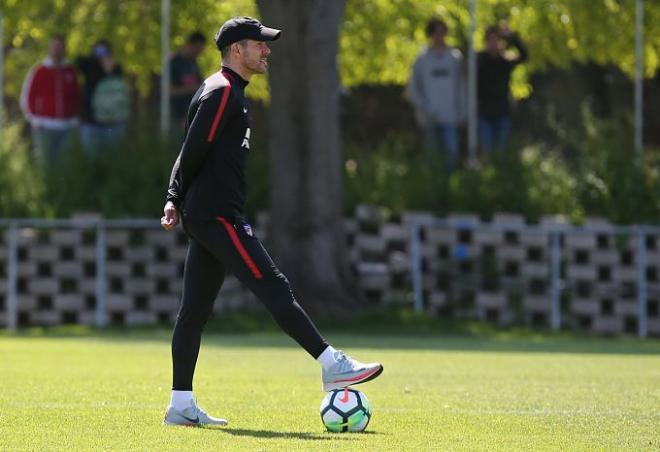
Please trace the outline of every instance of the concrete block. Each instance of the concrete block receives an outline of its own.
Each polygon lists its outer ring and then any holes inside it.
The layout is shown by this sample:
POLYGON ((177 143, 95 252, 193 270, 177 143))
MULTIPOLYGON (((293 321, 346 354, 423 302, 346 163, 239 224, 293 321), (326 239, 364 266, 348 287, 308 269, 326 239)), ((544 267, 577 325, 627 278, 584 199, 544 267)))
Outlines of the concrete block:
POLYGON ((32 311, 37 309, 37 297, 34 295, 17 295, 17 303, 19 311, 32 311))
POLYGON ((147 275, 151 277, 174 278, 179 278, 178 265, 175 263, 153 263, 147 266, 147 275))
POLYGON ((28 281, 28 290, 31 294, 42 295, 53 295, 59 292, 60 286, 59 279, 50 277, 43 277, 41 278, 34 278, 28 281))
POLYGON ((564 235, 564 244, 566 248, 572 249, 577 248, 581 249, 590 250, 596 249, 596 234, 592 233, 578 233, 572 232, 564 235))
POLYGON ((410 272, 411 268, 411 264, 409 256, 404 253, 399 251, 395 251, 390 253, 388 257, 388 265, 389 271, 395 274, 401 274, 410 272))
POLYGON ((94 311, 81 311, 78 316, 78 323, 79 323, 83 325, 88 325, 92 326, 96 324, 96 320, 95 313, 94 311))
POLYGON ((537 227, 532 228, 534 229, 521 230, 518 236, 520 244, 526 246, 549 247, 549 238, 548 233, 537 227))
POLYGON ((19 262, 17 265, 18 275, 21 277, 35 277, 37 274, 37 262, 33 260, 25 262, 19 262))
POLYGON ((126 248, 126 247, 130 246, 130 239, 129 232, 130 231, 126 230, 113 229, 106 231, 106 242, 107 246, 120 247, 126 248))
POLYGON ((617 300, 614 305, 614 312, 616 316, 621 317, 627 317, 631 316, 636 317, 638 316, 639 308, 636 297, 634 300, 617 300))
POLYGON ((392 223, 386 223, 381 226, 380 233, 381 238, 387 242, 392 241, 398 241, 408 243, 410 239, 410 230, 405 226, 400 224, 392 223))
POLYGON ((457 230, 445 227, 431 227, 431 228, 425 228, 426 238, 425 242, 429 244, 452 244, 458 241, 457 238, 457 230))
POLYGON ((96 261, 96 249, 97 248, 88 246, 86 247, 81 247, 76 250, 78 260, 91 261, 96 261))
POLYGON ((358 234, 355 239, 355 247, 359 249, 362 253, 363 252, 378 254, 385 254, 387 245, 386 241, 377 235, 358 234))
POLYGON ((53 275, 57 277, 78 278, 82 278, 84 275, 82 263, 79 261, 63 261, 65 262, 60 262, 53 266, 53 275))
POLYGON ((61 246, 79 246, 82 242, 82 231, 78 229, 58 229, 52 231, 50 239, 51 244, 61 246))
POLYGON ((473 236, 473 243, 477 245, 489 245, 493 246, 500 245, 503 240, 503 232, 495 230, 475 230, 473 236))
POLYGON ((549 296, 525 295, 523 299, 523 305, 526 311, 530 311, 541 312, 549 314, 551 311, 551 300, 549 296))
POLYGON ((160 312, 165 311, 176 312, 178 309, 180 300, 179 296, 173 295, 153 295, 149 297, 149 310, 160 312))
POLYGON ((520 266, 521 276, 528 278, 542 278, 549 277, 550 273, 550 267, 548 263, 525 262, 520 266))
POLYGON ((481 292, 477 294, 476 301, 476 305, 480 307, 491 308, 503 309, 507 307, 507 299, 505 295, 500 293, 485 293, 481 292))
POLYGON ((60 251, 58 246, 48 245, 35 245, 29 248, 29 255, 31 260, 40 261, 55 261, 59 260, 60 255, 60 251))
POLYGON ((124 292, 128 294, 136 295, 143 294, 149 294, 155 292, 155 281, 150 278, 128 278, 124 280, 124 292))
POLYGON ((79 292, 86 294, 94 294, 96 291, 96 278, 84 278, 79 280, 78 281, 78 286, 79 292))
POLYGON ((438 308, 446 306, 448 303, 448 298, 446 292, 435 291, 431 291, 427 302, 430 306, 438 308))
POLYGON ((610 316, 597 316, 593 318, 592 327, 592 331, 598 333, 614 334, 618 334, 623 332, 623 319, 610 316))
POLYGON ((131 295, 117 294, 110 294, 106 296, 106 309, 109 311, 115 311, 128 312, 133 309, 133 298, 131 295))
POLYGON ((612 280, 619 282, 636 282, 638 279, 638 269, 634 266, 632 267, 614 267, 612 270, 612 280))
POLYGON ((125 317, 124 323, 127 325, 146 325, 153 324, 157 323, 157 317, 156 313, 152 312, 128 312, 125 317))
POLYGON ((585 266, 572 264, 567 267, 567 278, 570 279, 590 281, 595 281, 597 278, 597 269, 590 265, 585 266))
POLYGON ((176 244, 176 234, 171 233, 167 231, 162 230, 150 230, 145 233, 145 240, 147 244, 152 245, 156 245, 168 247, 168 248, 176 244))
POLYGON ((131 276, 132 271, 130 263, 124 262, 107 262, 105 270, 106 270, 106 276, 111 277, 122 277, 126 278, 131 276))
POLYGON ((59 294, 54 297, 53 304, 54 308, 58 311, 79 311, 84 309, 85 303, 84 296, 77 294, 59 294))
POLYGON ((49 326, 53 326, 61 324, 61 314, 56 311, 36 311, 32 312, 30 316, 31 324, 36 325, 49 326))
POLYGON ((598 265, 618 265, 620 258, 619 253, 615 250, 596 249, 590 252, 591 263, 598 265))
POLYGON ((600 312, 600 304, 598 300, 586 299, 573 299, 571 303, 570 314, 585 315, 598 315, 600 312))
POLYGON ((500 247, 497 251, 498 260, 503 261, 526 261, 526 249, 522 247, 509 245, 500 247))
POLYGON ((402 225, 408 226, 412 224, 431 225, 436 220, 433 214, 426 212, 422 212, 408 211, 403 213, 402 218, 402 225))
POLYGON ((150 246, 139 246, 137 247, 126 247, 123 252, 124 256, 124 260, 132 262, 149 262, 155 260, 155 251, 154 247, 150 246))

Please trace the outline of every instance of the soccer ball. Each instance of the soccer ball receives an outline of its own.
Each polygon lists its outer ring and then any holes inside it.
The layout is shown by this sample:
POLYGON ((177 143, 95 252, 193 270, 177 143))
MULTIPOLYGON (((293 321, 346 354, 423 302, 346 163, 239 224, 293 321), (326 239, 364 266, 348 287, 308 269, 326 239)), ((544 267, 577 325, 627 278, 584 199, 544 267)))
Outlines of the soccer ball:
POLYGON ((361 432, 365 430, 370 420, 372 414, 370 405, 368 400, 364 393, 349 388, 330 391, 323 399, 320 406, 320 413, 322 420, 328 431, 333 432, 361 432))

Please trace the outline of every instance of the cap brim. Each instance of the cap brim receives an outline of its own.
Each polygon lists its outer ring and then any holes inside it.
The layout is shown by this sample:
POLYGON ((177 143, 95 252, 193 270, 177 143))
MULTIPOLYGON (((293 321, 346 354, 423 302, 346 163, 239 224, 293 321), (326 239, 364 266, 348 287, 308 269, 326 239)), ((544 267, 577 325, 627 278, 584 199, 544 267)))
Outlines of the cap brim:
POLYGON ((276 29, 267 27, 262 27, 260 31, 259 38, 259 40, 264 41, 273 41, 279 39, 279 38, 281 34, 281 30, 276 29))

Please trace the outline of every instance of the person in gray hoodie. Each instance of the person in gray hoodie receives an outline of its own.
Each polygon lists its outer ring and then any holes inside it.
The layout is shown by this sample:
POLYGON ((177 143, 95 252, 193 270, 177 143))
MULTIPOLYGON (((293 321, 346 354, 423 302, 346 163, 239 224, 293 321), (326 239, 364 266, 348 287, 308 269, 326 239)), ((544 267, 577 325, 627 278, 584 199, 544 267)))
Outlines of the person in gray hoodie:
POLYGON ((439 19, 435 18, 430 20, 426 27, 426 34, 429 39, 429 45, 420 54, 414 64, 408 88, 409 97, 416 110, 417 118, 425 133, 425 144, 432 149, 442 149, 446 152, 445 163, 447 171, 451 172, 456 166, 458 153, 459 127, 464 123, 466 115, 466 103, 464 61, 461 52, 457 49, 448 46, 445 40, 448 30, 446 23, 439 19))

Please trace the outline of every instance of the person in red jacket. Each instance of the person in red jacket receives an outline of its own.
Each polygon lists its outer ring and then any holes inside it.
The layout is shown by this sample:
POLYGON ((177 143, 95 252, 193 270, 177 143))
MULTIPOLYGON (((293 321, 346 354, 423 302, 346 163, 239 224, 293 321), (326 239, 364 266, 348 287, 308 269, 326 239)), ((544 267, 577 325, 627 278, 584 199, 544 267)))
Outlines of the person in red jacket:
POLYGON ((56 35, 51 38, 49 44, 48 55, 42 62, 37 64, 29 71, 23 86, 20 102, 22 111, 32 127, 33 144, 35 148, 39 159, 51 163, 57 159, 59 154, 69 146, 72 138, 72 129, 77 126, 80 100, 80 90, 75 67, 66 61, 66 44, 63 36, 56 35))

